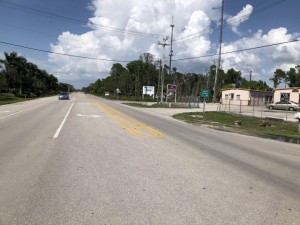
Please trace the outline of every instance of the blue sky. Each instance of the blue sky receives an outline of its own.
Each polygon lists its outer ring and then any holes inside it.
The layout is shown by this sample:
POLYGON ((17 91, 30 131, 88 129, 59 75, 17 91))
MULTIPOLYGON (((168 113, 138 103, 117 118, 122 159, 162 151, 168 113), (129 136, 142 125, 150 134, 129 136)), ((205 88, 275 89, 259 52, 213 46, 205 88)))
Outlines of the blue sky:
MULTIPOLYGON (((130 61, 136 59, 145 52, 151 52, 157 58, 162 58, 163 50, 157 43, 165 36, 170 36, 171 31, 170 26, 173 15, 175 28, 173 49, 174 54, 172 66, 177 67, 180 72, 192 72, 201 73, 205 72, 216 57, 201 57, 191 60, 175 60, 214 54, 218 51, 220 10, 221 0, 152 0, 148 1, 130 0, 76 0, 72 1, 62 0, 43 1, 37 0, 0 0, 0 24, 1 30, 0 41, 49 51, 101 59, 105 60, 95 60, 81 59, 44 53, 2 44, 0 42, 0 57, 4 57, 2 53, 15 51, 37 65, 58 77, 61 82, 68 82, 79 88, 86 86, 97 79, 106 77, 115 60, 130 61), (133 31, 140 33, 136 36, 129 33, 133 31), (67 19, 62 17, 72 18, 71 22, 67 19), (123 32, 115 32, 116 28, 123 32)), ((300 37, 300 1, 296 0, 225 0, 223 43, 223 52, 232 51, 294 40, 300 37)), ((300 63, 300 41, 294 43, 230 54, 222 55, 222 68, 226 70, 232 67, 241 71, 247 79, 249 69, 253 71, 253 79, 262 79, 270 84, 269 79, 276 68, 288 69, 300 63)))

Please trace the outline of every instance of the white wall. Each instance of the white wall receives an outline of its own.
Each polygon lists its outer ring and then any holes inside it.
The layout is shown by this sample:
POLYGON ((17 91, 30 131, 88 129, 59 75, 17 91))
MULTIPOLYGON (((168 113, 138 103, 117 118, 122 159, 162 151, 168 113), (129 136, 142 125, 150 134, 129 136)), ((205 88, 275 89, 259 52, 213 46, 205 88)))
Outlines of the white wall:
POLYGON ((282 92, 283 93, 287 93, 290 94, 290 99, 288 100, 293 101, 299 103, 300 103, 299 94, 300 96, 300 89, 298 88, 288 88, 286 89, 276 89, 274 93, 274 102, 279 102, 281 97, 282 92), (296 92, 297 91, 299 92, 296 92))
POLYGON ((250 98, 250 91, 248 90, 233 89, 229 90, 226 90, 222 91, 222 103, 225 104, 229 104, 229 100, 230 102, 230 104, 237 105, 248 105, 250 98), (227 94, 228 98, 226 100, 226 96, 227 94), (231 98, 232 96, 233 93, 233 98, 231 98), (239 94, 239 99, 238 97, 239 94))

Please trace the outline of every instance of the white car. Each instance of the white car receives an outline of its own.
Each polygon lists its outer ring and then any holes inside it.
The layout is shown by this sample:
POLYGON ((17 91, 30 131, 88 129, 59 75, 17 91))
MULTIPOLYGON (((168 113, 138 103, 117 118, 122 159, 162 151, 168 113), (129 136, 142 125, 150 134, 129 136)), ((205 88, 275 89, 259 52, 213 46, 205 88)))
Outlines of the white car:
POLYGON ((300 123, 300 112, 296 112, 298 113, 295 113, 295 119, 298 119, 300 123))
POLYGON ((290 101, 291 102, 281 101, 279 102, 278 102, 267 105, 267 109, 268 108, 272 110, 275 109, 284 110, 295 111, 300 110, 300 107, 298 103, 290 101))

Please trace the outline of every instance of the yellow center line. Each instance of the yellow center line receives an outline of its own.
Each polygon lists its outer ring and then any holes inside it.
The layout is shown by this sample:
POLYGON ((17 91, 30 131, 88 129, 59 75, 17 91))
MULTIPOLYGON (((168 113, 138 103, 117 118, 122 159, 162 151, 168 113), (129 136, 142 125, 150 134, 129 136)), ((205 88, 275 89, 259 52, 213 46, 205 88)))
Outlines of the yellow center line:
POLYGON ((162 133, 149 126, 142 123, 137 120, 134 119, 121 112, 120 112, 113 108, 103 103, 98 102, 94 101, 93 103, 116 122, 120 125, 128 132, 136 136, 147 138, 151 138, 156 137, 160 138, 164 136, 162 133))

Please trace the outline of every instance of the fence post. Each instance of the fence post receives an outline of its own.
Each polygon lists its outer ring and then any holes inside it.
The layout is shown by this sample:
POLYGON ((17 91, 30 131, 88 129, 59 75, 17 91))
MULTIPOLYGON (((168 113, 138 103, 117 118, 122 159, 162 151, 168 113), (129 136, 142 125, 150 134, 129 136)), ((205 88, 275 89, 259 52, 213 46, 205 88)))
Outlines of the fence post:
POLYGON ((240 112, 239 112, 241 115, 241 110, 242 102, 240 99, 240 112))
POLYGON ((231 109, 231 99, 229 99, 229 113, 231 109))
POLYGON ((253 105, 252 116, 254 116, 254 112, 255 100, 253 100, 253 105))

